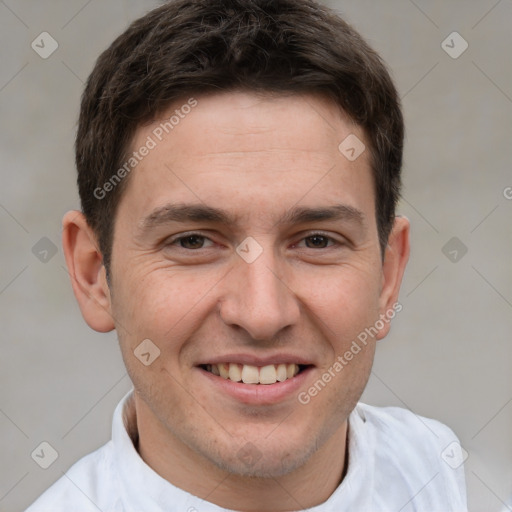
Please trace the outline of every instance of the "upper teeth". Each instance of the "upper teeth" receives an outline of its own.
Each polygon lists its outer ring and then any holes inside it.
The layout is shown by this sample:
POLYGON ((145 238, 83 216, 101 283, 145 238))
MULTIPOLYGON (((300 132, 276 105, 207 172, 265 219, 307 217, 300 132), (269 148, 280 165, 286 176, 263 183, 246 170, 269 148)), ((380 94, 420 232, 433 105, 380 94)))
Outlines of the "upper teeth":
POLYGON ((277 381, 282 382, 293 377, 299 372, 299 366, 296 364, 287 364, 269 365, 261 367, 250 365, 242 365, 234 363, 223 363, 219 364, 206 365, 206 369, 212 373, 225 379, 229 379, 236 382, 242 382, 246 384, 275 384, 277 381))

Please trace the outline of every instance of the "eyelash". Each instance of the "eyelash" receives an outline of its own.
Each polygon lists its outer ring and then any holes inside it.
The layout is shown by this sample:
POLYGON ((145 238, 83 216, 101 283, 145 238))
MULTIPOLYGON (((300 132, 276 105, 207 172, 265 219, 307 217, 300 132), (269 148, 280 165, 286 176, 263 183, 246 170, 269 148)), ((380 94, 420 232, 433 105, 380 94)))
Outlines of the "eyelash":
MULTIPOLYGON (((332 245, 328 245, 327 247, 322 247, 318 249, 326 249, 330 247, 345 245, 332 237, 322 232, 315 231, 308 234, 300 239, 301 241, 318 236, 322 237, 328 240, 328 242, 333 242, 332 245)), ((199 232, 190 232, 180 236, 173 239, 168 240, 165 244, 165 246, 172 246, 180 242, 180 241, 194 236, 209 240, 213 242, 210 238, 203 234, 199 232)), ((203 247, 197 249, 189 249, 182 247, 177 247, 180 249, 191 252, 197 252, 203 249, 208 249, 203 247)), ((314 248, 305 248, 308 249, 316 249, 314 248)))

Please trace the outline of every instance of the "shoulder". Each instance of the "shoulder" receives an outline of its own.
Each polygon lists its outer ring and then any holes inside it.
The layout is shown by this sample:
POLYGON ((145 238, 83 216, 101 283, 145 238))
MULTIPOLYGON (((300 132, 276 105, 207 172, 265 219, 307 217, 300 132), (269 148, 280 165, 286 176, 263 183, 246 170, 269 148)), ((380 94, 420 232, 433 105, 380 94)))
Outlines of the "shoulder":
POLYGON ((400 407, 377 407, 359 403, 353 412, 361 419, 360 425, 372 439, 375 452, 375 484, 385 494, 391 481, 413 493, 421 490, 417 498, 418 503, 428 504, 434 511, 444 503, 453 507, 448 510, 467 510, 466 499, 466 489, 463 465, 464 459, 463 450, 457 437, 451 429, 439 421, 421 416, 400 407))
POLYGON ((112 469, 112 440, 99 449, 85 456, 79 460, 58 480, 39 497, 25 512, 67 512, 71 510, 80 510, 81 512, 98 511, 98 506, 102 510, 106 505, 109 511, 117 509, 112 501, 117 493, 113 492, 114 480, 116 476, 112 469))
POLYGON ((438 445, 444 442, 457 440, 455 433, 446 425, 436 420, 418 415, 409 410, 398 407, 378 407, 365 404, 359 402, 356 407, 356 410, 366 423, 375 429, 376 434, 389 439, 398 438, 402 441, 406 442, 408 441, 416 445, 417 441, 423 441, 417 448, 425 448, 424 443, 438 445))

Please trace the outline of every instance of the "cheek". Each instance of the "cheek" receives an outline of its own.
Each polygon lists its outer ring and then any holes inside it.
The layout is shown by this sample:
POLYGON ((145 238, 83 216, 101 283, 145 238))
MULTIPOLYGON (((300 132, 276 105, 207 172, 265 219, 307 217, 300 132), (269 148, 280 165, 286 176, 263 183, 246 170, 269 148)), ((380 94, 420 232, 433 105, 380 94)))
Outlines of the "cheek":
POLYGON ((113 308, 115 319, 123 331, 122 344, 133 348, 144 339, 149 338, 163 351, 171 351, 176 352, 203 320, 205 313, 212 305, 211 300, 213 296, 211 290, 223 275, 217 272, 208 272, 182 273, 168 269, 152 269, 148 271, 128 274, 116 289, 113 298, 113 308))
POLYGON ((334 269, 325 269, 322 276, 319 272, 316 278, 303 281, 304 297, 310 307, 322 320, 331 333, 329 337, 334 337, 342 342, 353 336, 357 336, 358 332, 374 322, 378 318, 379 304, 380 276, 371 270, 346 266, 334 269))
MULTIPOLYGON (((368 335, 366 329, 372 326, 379 317, 379 276, 374 272, 353 267, 339 269, 328 278, 316 281, 316 285, 309 289, 311 307, 315 316, 319 318, 317 324, 322 331, 328 347, 322 366, 319 370, 318 378, 328 381, 327 390, 318 401, 317 405, 323 404, 326 409, 340 412, 344 414, 357 402, 368 380, 373 362, 375 349, 375 339, 368 335)), ((318 389, 322 388, 323 384, 319 382, 318 389)), ((316 389, 304 391, 314 393, 316 389)))

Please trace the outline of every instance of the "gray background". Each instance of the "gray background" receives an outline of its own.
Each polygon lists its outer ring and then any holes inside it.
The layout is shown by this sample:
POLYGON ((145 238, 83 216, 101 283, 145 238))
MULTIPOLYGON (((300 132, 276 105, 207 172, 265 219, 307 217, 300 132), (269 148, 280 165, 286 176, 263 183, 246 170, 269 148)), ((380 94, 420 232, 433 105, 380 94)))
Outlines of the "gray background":
MULTIPOLYGON (((512 1, 333 0, 329 4, 339 10, 379 51, 391 68, 402 96, 407 125, 404 198, 399 209, 412 222, 412 253, 401 294, 404 310, 395 319, 390 336, 379 345, 374 370, 363 400, 375 405, 397 405, 444 422, 454 429, 469 454, 466 464, 470 511, 512 510, 504 505, 512 492, 512 347, 510 341, 512 329, 512 199, 511 147, 512 115, 512 1), (456 30, 470 45, 456 60, 443 51, 442 42, 456 30), (442 250, 451 237, 458 237, 454 245, 442 250)), ((97 56, 128 23, 153 6, 155 1, 117 0, 0 0, 0 36, 2 59, 0 71, 0 222, 1 244, 0 289, 1 338, 0 353, 0 512, 21 511, 68 469, 71 464, 109 439, 113 409, 130 386, 113 333, 102 335, 91 331, 82 319, 72 293, 60 244, 60 221, 66 210, 79 207, 73 158, 73 144, 81 90, 97 56), (59 453, 58 459, 45 471, 30 456, 42 441, 48 441, 59 453), (42 31, 48 31, 60 46, 48 59, 42 59, 30 46, 42 31), (57 247, 59 252, 43 254, 53 246, 44 237, 57 247)), ((452 51, 460 51, 462 41, 447 39, 452 51)))

